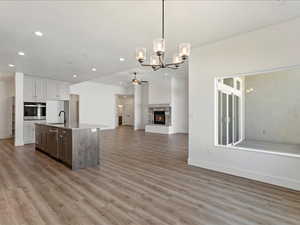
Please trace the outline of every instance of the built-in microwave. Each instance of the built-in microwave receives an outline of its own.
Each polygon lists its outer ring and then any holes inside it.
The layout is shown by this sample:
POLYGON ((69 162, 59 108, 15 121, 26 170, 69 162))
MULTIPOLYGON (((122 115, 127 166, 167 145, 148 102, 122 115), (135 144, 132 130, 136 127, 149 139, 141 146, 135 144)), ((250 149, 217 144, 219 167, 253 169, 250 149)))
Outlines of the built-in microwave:
POLYGON ((28 102, 24 102, 24 120, 45 120, 46 118, 46 103, 28 102))

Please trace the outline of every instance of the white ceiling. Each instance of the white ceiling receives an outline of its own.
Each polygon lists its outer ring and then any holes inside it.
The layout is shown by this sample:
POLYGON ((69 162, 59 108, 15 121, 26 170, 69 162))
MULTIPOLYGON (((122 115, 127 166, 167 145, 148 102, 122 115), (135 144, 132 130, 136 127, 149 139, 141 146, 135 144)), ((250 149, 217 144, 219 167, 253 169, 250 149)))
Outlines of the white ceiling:
POLYGON ((97 82, 112 85, 117 85, 125 87, 128 87, 132 85, 131 81, 134 77, 133 71, 137 73, 136 77, 140 80, 149 82, 162 79, 170 79, 171 77, 175 77, 185 79, 187 79, 188 69, 187 64, 184 64, 183 66, 178 69, 174 70, 166 69, 162 69, 157 71, 153 71, 150 69, 139 68, 135 68, 115 73, 105 76, 101 76, 95 79, 92 79, 93 82, 97 82))
MULTIPOLYGON (((8 1, 0 1, 0 71, 4 72, 11 71, 21 71, 27 74, 76 82, 95 79, 101 83, 101 77, 109 76, 116 77, 115 82, 119 81, 116 75, 111 75, 122 71, 126 71, 137 66, 134 56, 135 48, 139 46, 151 47, 152 40, 160 36, 160 23, 161 1, 131 1, 121 0, 119 1, 8 1), (37 37, 32 33, 39 30, 44 33, 44 37, 37 37), (17 51, 23 51, 27 54, 23 57, 17 55, 17 51), (7 64, 16 64, 15 68, 9 68, 7 64), (96 67, 98 72, 92 72, 91 67, 96 67), (119 61, 120 56, 126 58, 124 62, 119 61), (72 74, 77 74, 79 78, 73 79, 72 74)), ((176 45, 181 42, 191 42, 193 47, 226 38, 230 36, 280 22, 300 16, 300 1, 184 1, 166 0, 166 31, 167 45, 170 55, 176 49, 176 45)))

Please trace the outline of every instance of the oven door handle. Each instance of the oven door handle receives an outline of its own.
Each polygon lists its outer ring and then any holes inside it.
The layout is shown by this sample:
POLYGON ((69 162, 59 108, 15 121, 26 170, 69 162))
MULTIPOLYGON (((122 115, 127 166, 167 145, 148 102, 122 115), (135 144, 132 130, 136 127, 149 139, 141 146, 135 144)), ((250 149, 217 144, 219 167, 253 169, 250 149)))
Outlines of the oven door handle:
POLYGON ((43 105, 24 105, 24 107, 31 107, 40 108, 44 108, 47 106, 43 105))

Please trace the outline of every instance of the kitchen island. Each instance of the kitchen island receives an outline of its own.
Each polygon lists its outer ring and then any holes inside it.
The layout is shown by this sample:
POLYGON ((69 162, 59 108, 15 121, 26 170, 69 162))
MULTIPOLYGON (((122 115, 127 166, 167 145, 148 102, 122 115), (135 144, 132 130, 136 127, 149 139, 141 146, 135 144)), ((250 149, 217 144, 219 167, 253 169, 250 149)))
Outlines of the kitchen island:
POLYGON ((35 123, 36 143, 36 149, 61 162, 67 166, 74 170, 85 168, 92 167, 99 165, 100 143, 100 133, 101 125, 92 125, 75 123, 71 124, 69 123, 63 124, 41 123, 35 123))

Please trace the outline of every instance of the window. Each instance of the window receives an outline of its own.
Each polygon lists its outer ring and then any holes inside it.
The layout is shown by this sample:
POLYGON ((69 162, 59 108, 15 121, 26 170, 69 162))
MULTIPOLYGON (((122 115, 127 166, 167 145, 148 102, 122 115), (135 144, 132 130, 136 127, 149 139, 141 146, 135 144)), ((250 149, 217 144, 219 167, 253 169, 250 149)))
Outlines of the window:
POLYGON ((268 71, 264 73, 256 73, 249 75, 237 77, 233 77, 217 78, 215 84, 215 145, 225 147, 232 150, 244 150, 291 156, 296 157, 300 157, 300 101, 299 93, 300 73, 300 66, 291 69, 268 71))
POLYGON ((242 93, 241 89, 242 79, 240 78, 225 78, 223 79, 218 79, 216 83, 217 101, 217 122, 216 120, 217 126, 217 144, 225 146, 233 146, 240 142, 242 137, 241 134, 242 107, 241 106, 242 93))

